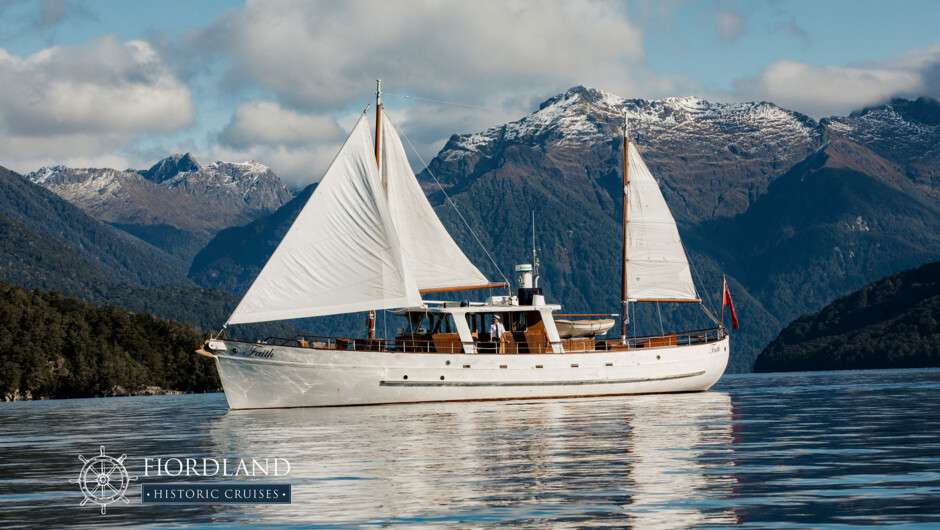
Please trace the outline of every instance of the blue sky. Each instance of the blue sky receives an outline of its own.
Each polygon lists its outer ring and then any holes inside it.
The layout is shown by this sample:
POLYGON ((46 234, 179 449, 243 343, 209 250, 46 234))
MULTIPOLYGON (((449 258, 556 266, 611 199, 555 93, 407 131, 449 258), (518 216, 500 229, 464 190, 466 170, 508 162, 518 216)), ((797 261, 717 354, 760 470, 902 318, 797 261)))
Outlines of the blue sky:
POLYGON ((940 7, 939 1, 728 1, 444 1, 350 2, 299 0, 240 2, 219 0, 140 2, 109 0, 5 0, 0 7, 0 164, 23 173, 56 163, 80 167, 143 168, 172 153, 190 151, 202 162, 253 159, 270 166, 293 188, 318 180, 358 113, 372 99, 375 78, 383 78, 384 91, 485 107, 448 106, 386 96, 392 117, 427 160, 436 153, 451 134, 473 132, 518 118, 547 98, 579 83, 627 97, 650 98, 693 95, 720 102, 767 100, 817 118, 841 114, 896 97, 940 96, 940 7))

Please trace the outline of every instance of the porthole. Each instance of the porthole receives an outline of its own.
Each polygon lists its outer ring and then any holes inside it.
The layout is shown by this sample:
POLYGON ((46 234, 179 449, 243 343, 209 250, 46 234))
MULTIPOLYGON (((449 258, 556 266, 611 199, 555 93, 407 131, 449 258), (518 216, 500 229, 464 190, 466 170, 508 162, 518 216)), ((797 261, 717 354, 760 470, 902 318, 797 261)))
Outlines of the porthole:
POLYGON ((405 374, 403 377, 404 380, 407 380, 408 378, 407 374, 406 376, 405 374))
POLYGON ((237 353, 239 352, 238 348, 233 348, 233 353, 237 353))
POLYGON ((445 363, 445 365, 449 366, 451 363, 450 359, 449 361, 448 359, 445 363))
POLYGON ((660 355, 658 355, 657 354, 656 359, 659 360, 661 359, 660 355))
POLYGON ((440 380, 442 380, 442 382, 445 378, 443 375, 441 377, 440 375, 440 380))

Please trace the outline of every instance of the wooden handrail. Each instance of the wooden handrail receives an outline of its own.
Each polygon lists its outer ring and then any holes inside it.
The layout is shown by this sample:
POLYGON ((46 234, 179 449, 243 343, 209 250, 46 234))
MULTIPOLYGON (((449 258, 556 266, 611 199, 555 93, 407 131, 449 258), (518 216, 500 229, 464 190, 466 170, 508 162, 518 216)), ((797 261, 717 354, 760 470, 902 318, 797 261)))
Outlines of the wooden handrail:
POLYGON ((553 314, 554 317, 580 317, 597 316, 612 317, 616 317, 620 315, 616 314, 553 314))
MULTIPOLYGON (((347 338, 319 336, 303 334, 288 338, 269 337, 263 342, 276 341, 275 345, 285 346, 292 342, 302 346, 301 340, 306 343, 313 342, 322 342, 335 348, 340 345, 343 349, 360 347, 377 348, 373 351, 392 352, 427 353, 462 353, 460 352, 437 352, 433 340, 429 340, 404 337, 389 339, 347 338), (401 349, 396 348, 400 345, 401 349)), ((633 337, 627 338, 627 349, 636 348, 638 343, 647 343, 653 339, 668 337, 675 337, 677 343, 681 344, 683 340, 697 338, 706 343, 721 340, 720 328, 710 328, 673 333, 633 337)), ((605 350, 608 346, 622 345, 621 339, 600 339, 594 338, 595 349, 605 350)), ((477 346, 489 343, 481 341, 454 341, 449 344, 465 346, 477 346)), ((544 341, 545 353, 551 350, 551 345, 565 345, 566 339, 559 341, 544 341)), ((250 344, 257 344, 250 342, 234 340, 231 342, 240 342, 250 344)), ((565 353, 573 353, 582 351, 569 351, 565 353)), ((542 348, 540 344, 540 353, 542 348)))

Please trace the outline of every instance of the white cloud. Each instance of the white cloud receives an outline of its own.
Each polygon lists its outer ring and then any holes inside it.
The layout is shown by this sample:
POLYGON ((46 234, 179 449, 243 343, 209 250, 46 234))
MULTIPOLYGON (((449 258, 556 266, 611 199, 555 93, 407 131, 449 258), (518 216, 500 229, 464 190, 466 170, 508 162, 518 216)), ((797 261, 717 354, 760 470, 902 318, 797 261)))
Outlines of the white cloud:
POLYGON ((25 165, 46 161, 58 163, 75 156, 85 160, 114 159, 116 150, 131 146, 138 134, 145 132, 168 132, 190 125, 193 120, 193 108, 189 89, 175 78, 150 45, 142 41, 118 42, 111 36, 106 36, 80 46, 47 48, 24 59, 11 55, 0 48, 0 148, 0 159, 16 170, 36 169, 25 165))
POLYGON ((940 44, 929 49, 910 51, 884 62, 816 66, 790 60, 777 61, 764 69, 760 76, 742 79, 735 85, 739 93, 744 98, 769 100, 784 107, 795 109, 818 118, 831 115, 844 115, 867 106, 883 103, 895 96, 914 97, 924 95, 940 97, 940 44))
POLYGON ((210 156, 215 159, 232 161, 255 160, 269 166, 289 187, 297 189, 319 180, 345 139, 347 131, 337 121, 333 114, 311 114, 284 108, 276 102, 261 100, 253 100, 239 104, 230 121, 219 134, 219 143, 211 148, 210 156))
POLYGON ((234 148, 219 144, 214 145, 206 155, 200 155, 201 158, 234 162, 239 161, 254 160, 270 167, 287 186, 293 190, 301 189, 319 180, 342 145, 344 138, 336 142, 324 142, 302 146, 268 145, 259 144, 241 148, 234 148))
MULTIPOLYGON (((430 160, 452 134, 477 131, 522 117, 544 99, 580 84, 639 98, 680 94, 695 84, 685 75, 657 74, 644 63, 643 32, 627 15, 624 4, 611 0, 574 3, 558 1, 407 2, 349 2, 284 0, 277 2, 248 1, 244 7, 223 14, 206 28, 189 32, 184 39, 195 60, 207 64, 221 58, 228 66, 223 83, 228 88, 268 94, 279 103, 255 101, 240 105, 219 136, 218 153, 249 155, 270 166, 291 185, 305 180, 311 171, 319 178, 335 151, 326 154, 321 146, 332 143, 333 123, 326 115, 331 112, 342 122, 342 137, 348 129, 345 120, 373 99, 376 78, 382 78, 388 110, 425 160, 430 160), (472 107, 401 100, 400 94, 468 104, 472 107), (305 142, 321 155, 301 155, 305 142), (299 159, 313 163, 312 167, 301 167, 299 159)), ((417 170, 421 164, 409 153, 417 170)))
POLYGON ((194 46, 232 55, 227 79, 233 84, 257 86, 276 92, 278 99, 292 106, 315 109, 333 109, 369 99, 376 78, 382 78, 388 90, 475 103, 491 102, 510 92, 537 90, 546 96, 580 83, 613 89, 626 86, 630 81, 627 71, 643 59, 642 32, 627 18, 623 5, 610 1, 585 2, 511 1, 454 2, 349 2, 284 0, 280 2, 248 2, 245 7, 220 17, 205 30, 189 35, 194 46))
POLYGON ((220 135, 220 143, 230 147, 246 147, 254 145, 275 145, 298 146, 324 141, 336 141, 343 138, 344 133, 332 113, 326 114, 308 114, 284 108, 275 102, 260 100, 253 100, 239 104, 229 124, 225 127, 220 135))

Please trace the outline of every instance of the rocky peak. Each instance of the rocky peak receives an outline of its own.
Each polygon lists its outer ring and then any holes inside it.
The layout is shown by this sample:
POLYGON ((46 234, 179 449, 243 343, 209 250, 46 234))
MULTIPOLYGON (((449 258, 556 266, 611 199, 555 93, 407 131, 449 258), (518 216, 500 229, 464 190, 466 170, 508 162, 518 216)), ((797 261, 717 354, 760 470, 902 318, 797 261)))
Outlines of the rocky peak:
POLYGON ((57 165, 53 166, 45 166, 36 171, 32 172, 27 175, 27 178, 35 183, 42 185, 59 174, 69 170, 69 168, 63 165, 57 165))
POLYGON ((873 151, 886 159, 899 165, 910 179, 930 195, 940 198, 940 152, 937 148, 940 143, 940 102, 930 97, 921 97, 915 100, 895 99, 885 105, 870 107, 852 113, 846 117, 830 117, 820 121, 830 129, 873 151))
POLYGON ((140 174, 149 180, 159 183, 172 179, 181 173, 186 173, 200 170, 202 168, 189 152, 184 154, 175 154, 163 159, 146 171, 139 171, 140 174))
POLYGON ((590 104, 596 104, 602 101, 611 94, 601 91, 579 85, 568 89, 565 93, 557 95, 540 104, 539 110, 543 110, 547 107, 574 100, 578 100, 590 104))
POLYGON ((895 98, 885 105, 867 107, 860 111, 851 112, 849 118, 859 118, 871 114, 876 115, 880 113, 884 114, 891 113, 904 120, 930 126, 940 125, 940 102, 930 97, 919 97, 914 101, 902 98, 895 98))

